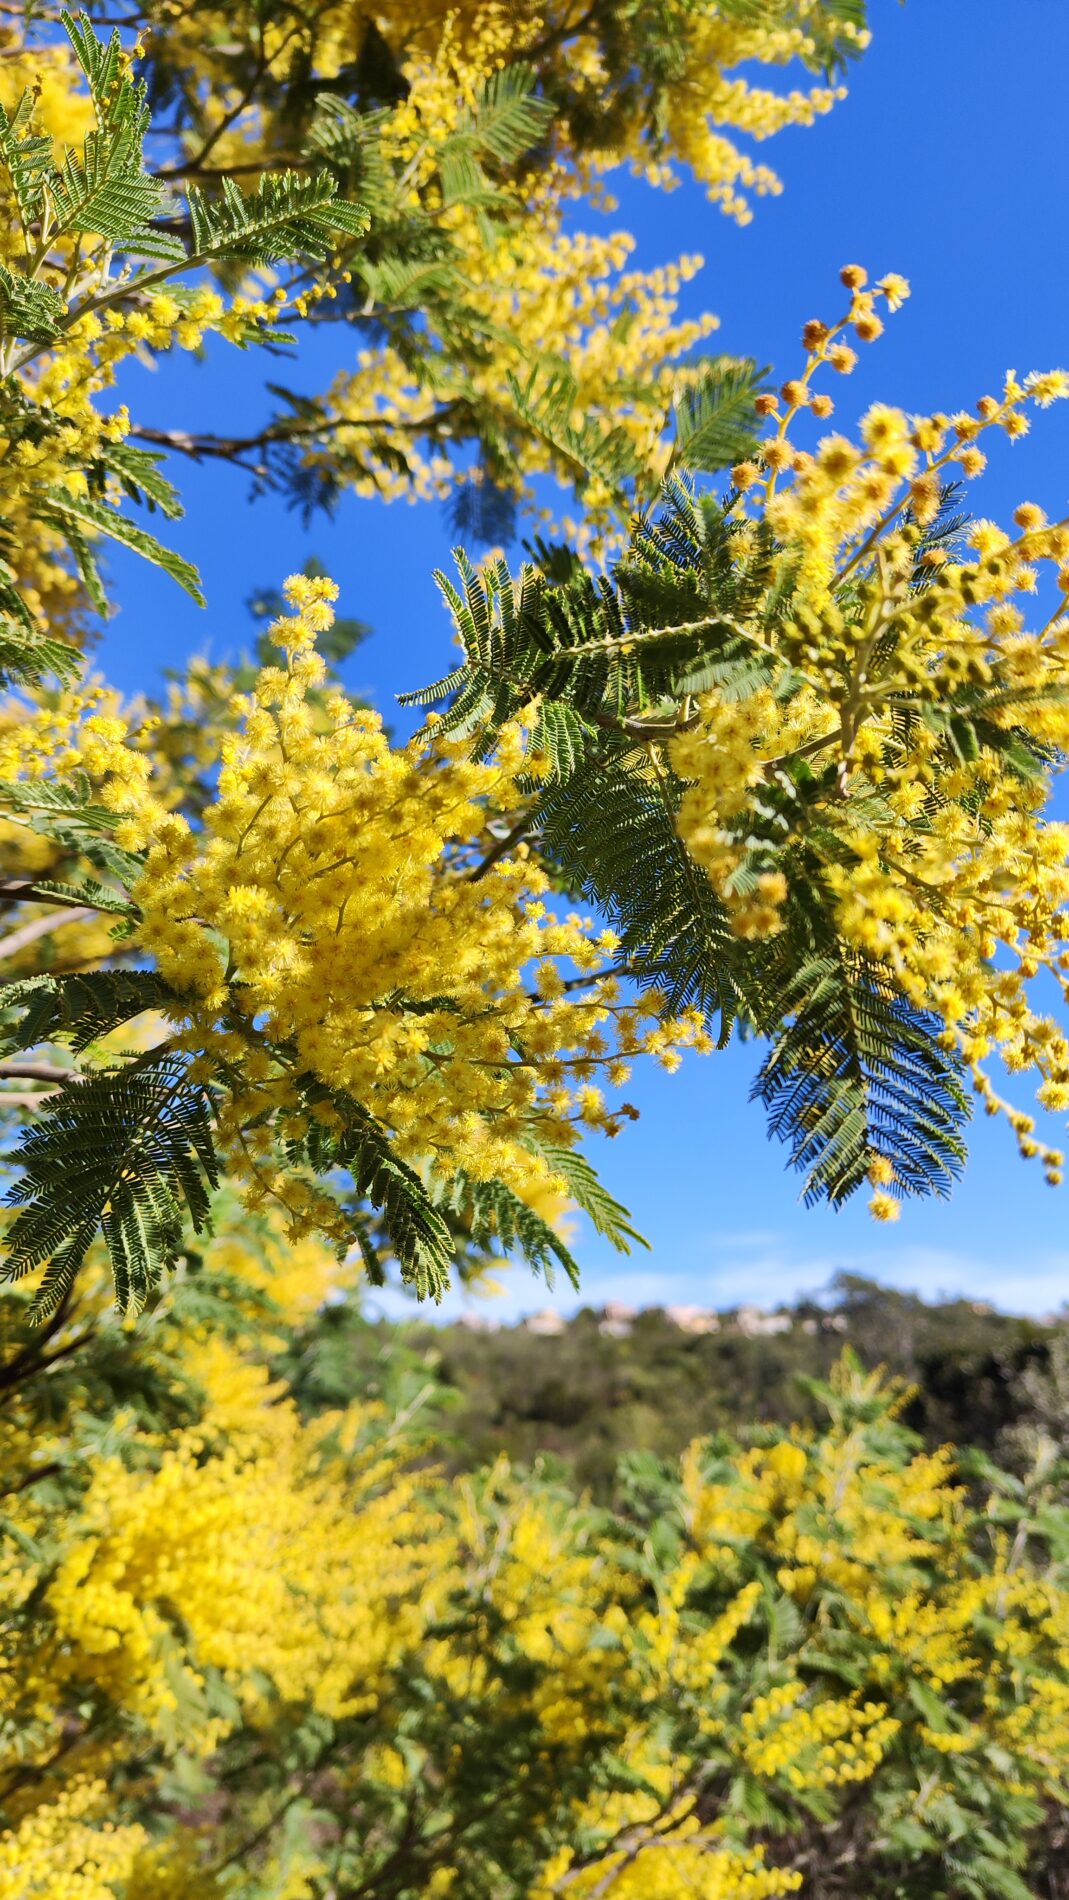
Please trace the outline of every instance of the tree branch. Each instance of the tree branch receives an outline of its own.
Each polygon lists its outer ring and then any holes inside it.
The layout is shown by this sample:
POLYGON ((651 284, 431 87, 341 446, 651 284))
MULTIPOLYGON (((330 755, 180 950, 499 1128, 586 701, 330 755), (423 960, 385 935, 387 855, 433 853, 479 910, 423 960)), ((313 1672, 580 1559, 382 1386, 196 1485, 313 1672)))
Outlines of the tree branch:
POLYGON ((97 914, 85 905, 71 908, 59 914, 53 914, 33 919, 0 939, 0 961, 9 958, 39 939, 75 922, 89 921, 97 914))
POLYGON ((0 1079, 23 1079, 52 1083, 63 1086, 78 1078, 78 1071, 45 1062, 17 1059, 8 1061, 0 1061, 0 1079))
POLYGON ((18 1482, 0 1490, 0 1496, 7 1497, 20 1494, 46 1478, 60 1473, 64 1468, 61 1462, 53 1460, 33 1470, 18 1482))
POLYGON ((480 862, 468 875, 468 881, 478 882, 488 873, 490 869, 522 840, 527 832, 531 821, 530 814, 525 814, 503 837, 499 838, 487 852, 480 862))
POLYGON ((466 405, 458 398, 442 405, 432 413, 414 418, 391 418, 380 415, 361 417, 323 416, 308 420, 282 418, 267 425, 255 434, 242 437, 227 437, 210 433, 193 434, 182 430, 166 430, 137 425, 128 431, 130 438, 148 441, 196 460, 205 456, 228 460, 240 455, 304 438, 311 439, 348 429, 381 434, 395 432, 411 435, 425 433, 437 429, 466 405))

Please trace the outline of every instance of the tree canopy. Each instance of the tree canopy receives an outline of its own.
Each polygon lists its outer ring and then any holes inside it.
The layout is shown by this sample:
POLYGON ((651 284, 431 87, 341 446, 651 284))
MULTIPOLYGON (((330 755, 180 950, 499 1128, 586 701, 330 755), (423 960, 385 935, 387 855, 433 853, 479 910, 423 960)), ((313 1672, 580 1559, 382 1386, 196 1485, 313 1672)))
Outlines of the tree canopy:
POLYGON ((99 1234, 124 1308, 143 1306, 226 1177, 382 1274, 391 1259, 421 1294, 439 1294, 453 1266, 495 1247, 576 1272, 553 1212, 571 1200, 624 1250, 638 1238, 577 1144, 584 1131, 620 1129, 629 1067, 756 1032, 769 1047, 754 1090, 812 1198, 839 1203, 867 1183, 874 1215, 892 1219, 908 1195, 948 1192, 963 1162, 970 1086, 1057 1182, 1063 1158, 1039 1140, 1029 1108, 1000 1098, 989 1058, 1032 1072, 1045 1108, 1069 1101, 1069 1042, 1036 998, 1065 979, 1065 830, 1045 814, 1064 739, 1068 529, 1025 502, 1008 530, 960 514, 961 487, 982 472, 984 430, 1016 435, 1069 385, 1060 370, 1009 382, 971 415, 913 417, 874 403, 858 439, 796 440, 910 288, 847 265, 840 312, 804 324, 800 371, 774 393, 753 362, 705 355, 707 325, 675 322, 672 273, 641 277, 561 223, 568 200, 628 162, 659 182, 684 162, 739 216, 739 190, 773 187, 719 127, 762 136, 832 105, 834 88, 774 95, 729 70, 798 59, 830 74, 866 43, 858 7, 784 4, 706 8, 600 8, 553 25, 496 14, 350 19, 345 60, 333 15, 135 14, 100 38, 89 16, 33 19, 6 68, 2 158, 14 217, 4 281, 7 457, 4 663, 11 686, 0 763, 16 968, 3 993, 4 1065, 9 1110, 32 1111, 17 1143, 5 1273, 37 1273, 39 1313, 55 1308, 99 1234), (542 470, 571 483, 583 523, 536 536, 522 566, 458 552, 456 578, 439 577, 462 657, 440 681, 409 696, 429 710, 422 732, 400 749, 332 677, 334 586, 321 575, 292 576, 252 671, 193 671, 168 704, 122 707, 104 686, 82 683, 77 648, 107 604, 100 554, 109 538, 157 563, 196 596, 199 577, 144 522, 181 509, 166 463, 216 452, 252 464, 256 481, 422 494, 453 482, 461 520, 494 534, 542 470), (125 359, 199 347, 207 334, 270 349, 329 316, 359 331, 358 397, 301 398, 246 444, 141 429, 118 398, 125 359), (1029 632, 1025 612, 1045 563, 1055 578, 1054 612, 1029 632))
MULTIPOLYGON (((0 26, 0 904, 0 1107, 6 1187, 0 1304, 0 1900, 781 1900, 1022 1900, 1055 1894, 1066 1859, 1069 1609, 1065 1337, 993 1322, 926 1359, 914 1310, 847 1286, 848 1349, 815 1317, 801 1388, 737 1411, 788 1359, 694 1369, 656 1348, 637 1385, 675 1380, 649 1441, 620 1458, 611 1420, 581 1478, 503 1434, 410 1338, 381 1353, 360 1316, 361 1289, 396 1275, 423 1301, 507 1258, 579 1279, 574 1210, 623 1253, 643 1240, 595 1170, 596 1137, 630 1138, 632 1066, 709 1057, 736 1035, 761 1043, 755 1096, 813 1202, 866 1193, 878 1220, 956 1181, 974 1096, 1057 1184, 1064 1164, 1025 1102, 1003 1099, 1000 1066, 1026 1076, 1045 1110, 1069 1107, 1066 829, 1049 815, 1069 733, 1069 527, 1026 500, 1002 527, 972 509, 990 431, 1015 439, 1069 387, 1063 370, 1010 377, 968 413, 915 415, 874 402, 853 437, 829 429, 835 387, 910 293, 904 277, 847 264, 780 375, 711 350, 715 318, 679 309, 696 258, 636 270, 629 235, 582 228, 626 166, 660 190, 688 171, 735 220, 778 183, 752 146, 830 109, 868 38, 863 0, 563 0, 547 7, 100 1, 78 16, 14 0, 0 26), (184 465, 231 463, 236 499, 275 488, 308 512, 376 498, 447 501, 460 545, 439 583, 456 645, 406 699, 424 723, 403 745, 341 678, 362 626, 324 571, 247 578, 258 588, 255 650, 231 667, 192 661, 127 701, 94 671, 93 641, 113 602, 108 548, 135 553, 201 600, 197 569, 169 545, 184 465), (208 341, 262 355, 264 397, 256 426, 145 424, 131 371, 208 341), (338 368, 325 389, 304 386, 300 345, 330 324, 338 368)), ((614 1377, 580 1322, 553 1371, 609 1416, 614 1377)))

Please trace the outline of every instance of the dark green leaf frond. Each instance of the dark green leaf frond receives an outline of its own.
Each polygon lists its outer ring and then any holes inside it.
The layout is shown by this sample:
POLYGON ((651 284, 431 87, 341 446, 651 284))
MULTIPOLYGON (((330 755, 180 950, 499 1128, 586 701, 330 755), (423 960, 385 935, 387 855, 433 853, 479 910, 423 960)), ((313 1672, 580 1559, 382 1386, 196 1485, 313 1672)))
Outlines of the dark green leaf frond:
POLYGON ((78 771, 65 780, 24 780, 0 781, 0 800, 9 819, 19 821, 75 854, 128 889, 136 882, 143 868, 141 859, 114 843, 113 834, 121 815, 94 803, 91 782, 78 771))
POLYGON ((26 228, 32 227, 41 216, 45 184, 53 171, 53 142, 49 134, 33 130, 34 100, 32 93, 25 92, 12 115, 0 104, 0 162, 8 172, 21 219, 26 228))
POLYGON ((519 61, 490 75, 484 83, 474 111, 462 132, 470 136, 481 153, 501 167, 514 166, 527 156, 543 137, 554 116, 554 105, 537 91, 537 76, 530 66, 519 61))
POLYGON ((83 661, 81 654, 63 641, 29 632, 17 621, 0 618, 0 687, 41 685, 51 676, 63 684, 76 679, 81 672, 83 661))
POLYGON ((647 1249, 650 1244, 631 1223, 629 1211, 609 1193, 584 1155, 578 1150, 545 1145, 540 1150, 553 1169, 566 1183, 570 1197, 591 1222, 597 1232, 606 1237, 618 1252, 630 1254, 632 1242, 647 1249))
POLYGON ((957 1067, 939 1043, 940 1021, 910 1005, 881 969, 843 952, 811 957, 799 970, 785 970, 769 1011, 779 1025, 752 1091, 768 1110, 770 1130, 791 1147, 791 1163, 803 1173, 806 1204, 825 1199, 838 1206, 864 1184, 874 1160, 890 1163, 898 1193, 947 1195, 964 1161, 968 1102, 957 1067))
MULTIPOLYGON (((310 1095, 313 1114, 317 1100, 331 1107, 339 1125, 329 1131, 313 1126, 310 1144, 305 1142, 305 1154, 318 1173, 340 1168, 351 1176, 357 1199, 368 1202, 376 1210, 384 1233, 406 1281, 411 1282, 420 1298, 440 1299, 447 1286, 453 1249, 449 1230, 418 1174, 395 1154, 387 1130, 353 1098, 343 1095, 322 1096, 310 1095)), ((351 1237, 361 1249, 372 1283, 382 1282, 382 1267, 367 1238, 366 1222, 356 1219, 351 1237)))
POLYGON ((516 1252, 553 1287, 556 1265, 562 1267, 574 1287, 579 1285, 579 1268, 569 1249, 551 1224, 499 1180, 477 1180, 460 1171, 435 1189, 436 1204, 461 1217, 469 1227, 471 1244, 477 1249, 498 1248, 505 1255, 516 1252))
POLYGON ((738 1009, 737 978, 739 947, 711 885, 679 837, 674 819, 679 786, 666 767, 640 753, 613 749, 592 758, 564 784, 548 787, 539 804, 540 850, 574 893, 595 904, 621 939, 619 961, 646 986, 663 991, 670 1011, 692 1004, 719 1018, 725 1041, 738 1009))
POLYGON ((35 1315, 45 1318, 63 1299, 98 1233, 110 1254, 118 1306, 125 1311, 139 1311, 181 1249, 186 1214, 198 1230, 209 1222, 210 1190, 218 1186, 210 1100, 204 1088, 190 1080, 185 1058, 167 1055, 127 1070, 104 1070, 74 1080, 46 1099, 39 1119, 25 1131, 12 1160, 22 1171, 7 1199, 18 1211, 6 1235, 6 1254, 0 1278, 16 1281, 48 1262, 35 1298, 35 1315))
POLYGON ((370 221, 366 207, 340 200, 334 178, 325 170, 311 176, 290 172, 265 175, 254 193, 244 196, 230 178, 223 178, 219 199, 209 200, 199 188, 191 187, 188 196, 193 252, 196 260, 231 259, 261 265, 286 261, 297 255, 326 258, 344 237, 357 238, 366 234, 370 221))
POLYGON ((754 360, 720 357, 703 364, 699 381, 682 389, 673 406, 676 435, 673 461, 695 472, 718 472, 746 458, 756 446, 754 399, 760 392, 767 371, 758 369, 754 360))
POLYGON ((516 413, 533 434, 545 441, 569 468, 580 488, 595 478, 612 493, 625 498, 640 472, 632 442, 621 430, 604 431, 595 420, 578 420, 579 399, 576 381, 562 364, 549 368, 533 367, 524 383, 510 375, 509 388, 516 413))
POLYGON ((0 262, 0 335, 41 342, 51 341, 58 337, 67 306, 59 293, 46 283, 27 278, 0 262))
POLYGON ((6 1053, 31 1048, 47 1042, 63 1042, 78 1054, 98 1039, 149 1010, 181 1015, 181 1001, 157 973, 133 968, 84 972, 42 973, 0 986, 0 1013, 4 1019, 0 1035, 0 1046, 6 1053))
POLYGON ((103 534, 158 566, 180 585, 200 605, 204 604, 198 569, 134 521, 107 505, 84 496, 76 496, 64 489, 54 488, 48 491, 46 508, 42 509, 42 517, 69 537, 72 523, 78 538, 86 527, 103 534))

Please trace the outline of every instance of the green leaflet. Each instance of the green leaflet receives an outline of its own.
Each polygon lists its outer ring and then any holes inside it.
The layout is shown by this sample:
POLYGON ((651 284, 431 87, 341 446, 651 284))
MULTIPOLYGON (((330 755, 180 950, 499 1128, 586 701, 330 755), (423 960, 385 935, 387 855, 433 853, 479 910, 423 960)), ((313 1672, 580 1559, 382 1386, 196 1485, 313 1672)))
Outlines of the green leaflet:
POLYGON ((5 1236, 6 1246, 0 1279, 18 1280, 48 1262, 33 1304, 37 1318, 48 1317, 67 1295, 94 1239, 101 1235, 109 1251, 118 1305, 123 1312, 140 1310, 180 1250, 187 1216, 199 1231, 210 1219, 209 1191, 218 1186, 218 1170, 211 1130, 211 1104, 205 1089, 189 1080, 186 1059, 167 1054, 127 1070, 104 1070, 81 1077, 47 1097, 37 1121, 25 1130, 12 1159, 22 1172, 6 1198, 17 1213, 5 1236))
POLYGON ((205 604, 198 571, 194 565, 160 542, 155 536, 128 517, 102 503, 53 488, 46 492, 42 515, 44 519, 64 530, 72 521, 75 526, 75 538, 84 544, 83 528, 87 527, 105 535, 160 568, 179 584, 200 606, 205 604))
POLYGON ((68 682, 78 678, 84 662, 79 652, 62 641, 30 633, 18 621, 0 619, 0 685, 39 685, 52 675, 61 682, 68 682))
POLYGON ((600 1234, 607 1238, 617 1251, 629 1255, 632 1242, 644 1248, 649 1248, 649 1242, 632 1226, 627 1209, 609 1193, 584 1155, 576 1150, 545 1146, 541 1151, 554 1170, 565 1180, 570 1196, 600 1234))
POLYGON ((720 357, 703 364, 699 382, 680 391, 673 406, 676 435, 673 462, 695 472, 716 472, 744 459, 757 445, 753 400, 761 390, 767 371, 758 370, 754 360, 720 357))
POLYGON ((639 474, 639 466, 631 442, 620 429, 605 433, 594 419, 575 422, 578 393, 574 377, 562 364, 543 368, 535 365, 524 382, 510 374, 507 383, 517 415, 538 436, 556 450, 570 468, 580 489, 594 477, 616 494, 625 498, 639 474))
POLYGON ((25 338, 37 341, 50 341, 58 337, 67 307, 62 296, 47 283, 31 280, 0 263, 0 336, 25 338))
POLYGON ((253 194, 245 197, 228 177, 222 180, 220 197, 212 202, 196 187, 187 194, 192 233, 192 261, 231 259, 263 265, 287 260, 298 254, 323 259, 336 249, 339 236, 357 238, 365 234, 371 221, 365 207, 338 200, 336 183, 326 170, 309 178, 293 172, 266 176, 253 194))
POLYGON ((781 953, 782 984, 770 1005, 772 1045, 752 1088, 769 1113, 770 1130, 791 1147, 791 1163, 803 1173, 806 1204, 825 1198, 836 1206, 865 1184, 870 1164, 879 1157, 891 1162, 903 1192, 948 1194, 965 1158, 963 1131, 969 1103, 954 1062, 938 1046, 939 1023, 909 1005, 878 968, 831 951, 789 971, 787 953, 781 953))
POLYGON ((156 973, 135 968, 84 972, 45 973, 0 985, 0 1014, 5 1018, 0 1034, 0 1045, 6 1053, 34 1048, 43 1043, 61 1042, 78 1055, 99 1038, 150 1010, 181 1016, 183 1009, 182 1001, 156 973))
POLYGON ((579 1268, 568 1247, 550 1224, 502 1182, 474 1180, 460 1170, 451 1180, 439 1186, 434 1196, 438 1204, 464 1217, 469 1222, 471 1243, 477 1248, 489 1248, 496 1244, 506 1254, 517 1250, 534 1271, 540 1274, 551 1288, 555 1280, 555 1264, 561 1266, 574 1287, 579 1285, 579 1268))

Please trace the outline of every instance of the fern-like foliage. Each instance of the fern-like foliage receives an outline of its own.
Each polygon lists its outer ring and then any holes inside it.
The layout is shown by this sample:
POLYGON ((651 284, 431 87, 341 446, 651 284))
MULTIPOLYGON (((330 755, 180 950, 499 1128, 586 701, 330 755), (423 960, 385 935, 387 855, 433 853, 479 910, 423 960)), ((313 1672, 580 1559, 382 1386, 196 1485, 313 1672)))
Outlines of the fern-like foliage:
POLYGON ((22 1172, 6 1198, 17 1213, 6 1233, 6 1257, 0 1267, 2 1279, 17 1280, 48 1262, 35 1297, 35 1315, 45 1318, 64 1299, 96 1237, 102 1237, 110 1256, 118 1304, 123 1311, 139 1311, 180 1250, 187 1217, 198 1231, 210 1218, 210 1193, 219 1180, 207 1090, 191 1079, 186 1059, 166 1054, 124 1070, 104 1070, 76 1078, 49 1097, 37 1121, 26 1128, 12 1159, 22 1172))
MULTIPOLYGON (((342 1131, 336 1142, 336 1161, 351 1177, 357 1200, 369 1202, 376 1212, 406 1281, 410 1282, 419 1297, 440 1300, 448 1284, 452 1252, 450 1232, 419 1175, 395 1154, 387 1132, 365 1109, 348 1097, 334 1097, 331 1102, 342 1118, 342 1131)), ((357 1224, 355 1235, 371 1279, 381 1278, 381 1267, 366 1240, 364 1226, 357 1224)))
MULTIPOLYGON (((483 1258, 517 1254, 553 1288, 556 1268, 561 1268, 575 1288, 580 1284, 580 1267, 558 1229, 500 1181, 476 1179, 460 1170, 447 1181, 435 1183, 431 1191, 436 1205, 456 1220, 467 1247, 483 1258)), ((585 1156, 577 1151, 540 1143, 532 1131, 532 1143, 566 1185, 570 1198, 617 1251, 628 1254, 632 1245, 649 1245, 633 1226, 626 1209, 608 1192, 585 1156)))
MULTIPOLYGON (((141 874, 142 860, 115 843, 113 835, 120 819, 117 814, 94 802, 92 784, 85 774, 75 771, 67 780, 36 780, 0 781, 0 805, 9 821, 23 825, 113 879, 127 891, 141 874)), ((74 886, 70 886, 65 900, 73 904, 88 902, 95 905, 95 898, 74 886)), ((121 908, 128 909, 128 899, 121 908)))
POLYGON ((584 1155, 580 1151, 543 1144, 540 1151, 565 1183, 570 1197, 595 1228, 619 1252, 629 1255, 632 1243, 647 1249, 650 1243, 632 1226, 627 1209, 609 1193, 584 1155))
POLYGON ((0 985, 0 1049, 5 1054, 35 1048, 40 1044, 60 1042, 79 1055, 101 1037, 150 1011, 181 1015, 182 1001, 154 971, 120 968, 87 972, 43 973, 0 985))
MULTIPOLYGON (((119 1304, 130 1311, 143 1305, 180 1251, 189 1221, 197 1232, 211 1225, 211 1194, 223 1167, 214 1140, 214 1104, 227 1085, 225 1064, 207 1087, 191 1078, 188 1060, 164 1044, 123 1064, 67 1070, 8 1160, 19 1174, 7 1200, 18 1212, 6 1235, 6 1256, 0 1275, 14 1281, 48 1263, 35 1294, 34 1315, 42 1320, 62 1301, 95 1238, 102 1237, 110 1252, 119 1304), (62 1186, 65 1171, 76 1185, 70 1193, 62 1186)), ((313 1075, 295 1074, 294 1085, 307 1117, 306 1133, 282 1140, 280 1159, 332 1186, 332 1205, 343 1218, 339 1244, 359 1250, 372 1284, 383 1284, 388 1258, 420 1298, 441 1299, 455 1265, 493 1249, 518 1253, 549 1279, 556 1263, 575 1279, 576 1263, 557 1232, 501 1182, 436 1176, 432 1167, 418 1171, 397 1155, 389 1132, 354 1098, 325 1090, 313 1075)), ((78 1056, 148 1011, 181 1022, 184 1001, 152 970, 121 969, 40 974, 0 985, 0 1058, 54 1046, 78 1056)), ((623 1251, 640 1236, 582 1156, 540 1147, 535 1132, 531 1138, 598 1229, 623 1251)), ((431 998, 422 1006, 440 1008, 448 999, 431 998)), ((279 1049, 278 1059, 289 1062, 293 1051, 279 1049)))
POLYGON ((791 1164, 803 1173, 806 1204, 825 1199, 837 1206, 863 1185, 874 1160, 889 1161, 902 1192, 948 1194, 965 1158, 964 1130, 969 1103, 958 1070, 939 1045, 941 1023, 910 1005, 878 967, 834 951, 785 974, 776 1002, 777 1029, 752 1091, 768 1110, 770 1131, 789 1145, 791 1164))
POLYGON ((549 445, 569 469, 580 492, 589 481, 596 479, 623 500, 630 494, 640 469, 631 441, 622 430, 603 430, 597 420, 581 416, 578 389, 573 375, 562 366, 552 365, 548 370, 536 365, 523 382, 511 375, 507 383, 517 416, 535 436, 549 445))
MULTIPOLYGON (((579 715, 586 728, 623 729, 641 737, 637 722, 664 706, 674 711, 681 697, 716 685, 730 693, 748 691, 773 674, 763 636, 777 602, 754 611, 762 598, 761 573, 740 574, 733 546, 740 527, 710 498, 700 499, 678 479, 667 485, 661 516, 640 518, 627 554, 610 576, 594 575, 576 562, 557 580, 530 561, 513 577, 502 559, 476 570, 461 550, 454 550, 460 586, 440 572, 435 575, 465 654, 464 663, 428 687, 402 696, 402 704, 438 707, 437 731, 473 739, 477 749, 492 743, 499 725, 523 712, 535 698, 579 715)), ((584 727, 568 723, 569 745, 580 743, 584 727)))
POLYGON ((439 1187, 436 1198, 440 1207, 462 1218, 473 1248, 490 1255, 497 1247, 504 1253, 517 1252, 553 1288, 556 1266, 562 1268, 574 1287, 579 1285, 579 1267, 566 1244, 555 1228, 503 1183, 493 1180, 475 1180, 460 1171, 439 1187))
MULTIPOLYGON (((795 570, 765 529, 749 524, 746 554, 740 555, 738 525, 719 503, 677 475, 667 482, 660 506, 637 519, 627 551, 610 575, 594 575, 564 550, 537 546, 516 575, 501 561, 476 570, 458 555, 458 579, 438 578, 465 655, 460 666, 408 702, 438 707, 438 728, 487 753, 503 721, 526 718, 542 765, 532 781, 528 832, 558 887, 593 904, 618 933, 620 974, 661 995, 668 1010, 697 1005, 725 1042, 736 1024, 759 1031, 772 1044, 754 1090, 805 1177, 805 1198, 843 1202, 877 1161, 890 1161, 900 1192, 946 1192, 962 1162, 966 1102, 957 1065, 939 1044, 940 1024, 909 1005, 885 970, 863 967, 841 950, 823 868, 851 863, 852 846, 837 830, 835 768, 799 757, 766 776, 752 804, 745 861, 735 880, 743 895, 769 867, 790 868, 791 905, 776 952, 736 937, 708 878, 680 838, 676 819, 686 787, 672 768, 669 740, 687 719, 691 696, 714 688, 727 700, 765 688, 789 698, 797 679, 788 658, 795 570)), ((927 724, 952 759, 983 744, 1008 756, 1023 775, 1046 766, 1005 718, 1009 701, 996 676, 984 684, 968 683, 942 704, 923 697, 896 712, 903 746, 914 723, 927 724)), ((691 441, 702 464, 736 452, 754 366, 744 364, 693 398, 680 428, 680 465, 691 441)), ((875 827, 893 820, 877 792, 854 789, 851 799, 868 798, 875 827)), ((949 498, 931 535, 946 542, 958 532, 949 498)))
POLYGON ((6 620, 0 617, 0 687, 40 685, 52 678, 66 685, 78 677, 82 666, 82 656, 64 641, 40 635, 36 629, 29 630, 17 619, 6 620))
POLYGON ((67 540, 91 598, 99 608, 105 604, 98 571, 86 537, 85 529, 103 535, 137 554, 169 575, 200 605, 205 604, 198 572, 194 565, 159 541, 156 536, 116 509, 84 496, 76 496, 63 489, 53 488, 46 491, 41 509, 41 519, 49 525, 58 528, 67 540))
POLYGON ((339 202, 336 185, 329 171, 324 170, 309 178, 293 173, 265 176, 253 194, 244 196, 230 178, 223 178, 219 199, 211 201, 197 188, 190 189, 187 200, 192 234, 192 255, 196 261, 231 260, 261 265, 286 261, 299 255, 322 259, 336 249, 339 237, 362 237, 368 229, 369 215, 364 206, 339 202))
POLYGON ((619 963, 633 979, 662 993, 669 1011, 694 1004, 718 1023, 720 1038, 726 1040, 738 1013, 742 958, 711 885, 680 839, 674 819, 681 786, 666 762, 629 747, 609 746, 591 751, 580 767, 547 788, 539 800, 537 821, 540 850, 571 892, 596 906, 620 937, 619 963))
POLYGON ((718 472, 742 460, 755 449, 754 402, 762 388, 766 371, 759 371, 754 360, 722 357, 703 363, 699 380, 681 390, 672 408, 675 427, 674 462, 693 472, 718 472))
POLYGON ((384 1252, 396 1259, 403 1278, 421 1298, 440 1299, 448 1284, 453 1252, 451 1229, 421 1176, 395 1153, 388 1131, 351 1096, 325 1090, 312 1076, 296 1078, 310 1116, 306 1133, 283 1144, 290 1165, 306 1168, 319 1177, 334 1176, 340 1185, 340 1202, 349 1215, 346 1243, 359 1249, 371 1284, 382 1285, 385 1279, 384 1252), (370 1206, 375 1220, 369 1224, 366 1209, 370 1206), (329 1107, 329 1118, 316 1113, 329 1107), (373 1228, 383 1243, 376 1246, 373 1228))
MULTIPOLYGON (((0 418, 9 441, 36 440, 49 433, 62 449, 62 421, 36 403, 32 388, 12 376, 61 339, 81 319, 117 304, 134 303, 166 281, 180 307, 193 288, 171 280, 202 265, 277 267, 303 259, 321 260, 366 235, 370 218, 364 206, 343 200, 332 171, 270 173, 246 196, 226 177, 215 199, 192 187, 180 208, 144 160, 150 113, 145 83, 132 75, 117 31, 101 40, 85 15, 64 14, 61 20, 88 86, 95 122, 78 149, 69 148, 59 161, 35 122, 33 95, 27 93, 12 113, 0 106, 0 167, 18 209, 24 256, 0 264, 0 345, 6 379, 0 397, 0 418), (68 253, 76 240, 81 270, 68 253)), ((105 613, 108 601, 93 547, 102 535, 162 568, 199 603, 202 599, 196 568, 113 504, 107 485, 116 477, 129 498, 153 505, 172 518, 182 512, 174 489, 158 471, 158 456, 120 445, 103 447, 86 468, 76 464, 88 487, 54 481, 38 498, 41 525, 61 534, 93 608, 105 613)), ((34 633, 33 621, 7 568, 0 576, 0 612, 34 633)), ((25 658, 20 677, 32 681, 51 661, 61 673, 65 664, 61 648, 51 652, 39 640, 25 658)), ((19 677, 18 634, 0 625, 0 667, 19 677)), ((286 339, 250 326, 244 341, 286 339)))
POLYGON ((5 264, 0 264, 0 336, 28 338, 36 342, 51 342, 60 335, 62 318, 66 313, 66 305, 59 292, 46 283, 31 280, 12 271, 5 264))

